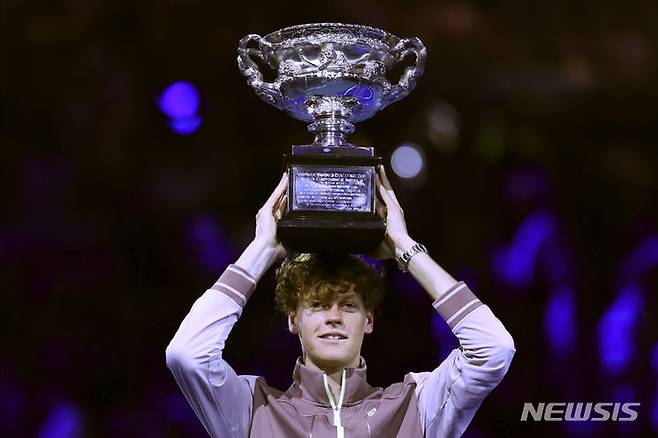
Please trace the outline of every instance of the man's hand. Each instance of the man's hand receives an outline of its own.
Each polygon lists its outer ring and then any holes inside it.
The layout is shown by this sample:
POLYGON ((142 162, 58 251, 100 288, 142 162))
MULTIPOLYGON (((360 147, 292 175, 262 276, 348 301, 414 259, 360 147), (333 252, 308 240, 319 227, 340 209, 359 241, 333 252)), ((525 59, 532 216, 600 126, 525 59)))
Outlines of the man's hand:
POLYGON ((385 173, 383 165, 378 168, 378 174, 375 178, 377 191, 380 195, 376 207, 377 214, 386 221, 386 234, 384 240, 375 251, 366 255, 376 259, 396 258, 415 243, 409 236, 407 230, 403 210, 399 203, 392 187, 385 173))
POLYGON ((286 256, 286 252, 283 246, 279 241, 276 235, 277 222, 282 217, 287 205, 287 197, 286 190, 288 186, 288 175, 285 171, 279 183, 265 203, 256 215, 256 228, 254 242, 264 245, 267 249, 273 249, 277 258, 282 258, 286 256))
POLYGON ((235 263, 238 266, 244 269, 251 274, 254 279, 258 281, 277 259, 285 257, 286 253, 285 249, 277 238, 276 234, 277 222, 282 216, 287 204, 287 197, 286 192, 288 181, 288 174, 284 173, 278 185, 262 207, 258 212, 256 216, 256 228, 254 240, 249 244, 235 263))

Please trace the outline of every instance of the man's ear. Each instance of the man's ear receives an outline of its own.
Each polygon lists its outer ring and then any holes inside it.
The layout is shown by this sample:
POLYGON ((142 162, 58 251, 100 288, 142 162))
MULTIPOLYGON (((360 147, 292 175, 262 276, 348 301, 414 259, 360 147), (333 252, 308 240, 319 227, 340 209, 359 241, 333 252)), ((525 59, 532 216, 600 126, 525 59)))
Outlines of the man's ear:
POLYGON ((299 330, 296 319, 296 314, 294 313, 289 313, 288 316, 288 321, 289 331, 293 334, 299 334, 299 330))
POLYGON ((374 326, 374 316, 372 311, 367 311, 366 314, 366 323, 364 333, 368 334, 372 333, 374 326))

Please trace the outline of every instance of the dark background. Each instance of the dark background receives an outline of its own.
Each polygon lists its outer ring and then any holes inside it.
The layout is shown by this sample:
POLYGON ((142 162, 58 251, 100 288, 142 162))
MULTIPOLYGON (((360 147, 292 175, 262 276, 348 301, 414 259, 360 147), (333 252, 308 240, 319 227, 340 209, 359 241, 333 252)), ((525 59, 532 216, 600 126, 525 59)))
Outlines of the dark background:
MULTIPOLYGON (((515 338, 517 353, 507 376, 485 401, 465 434, 469 437, 526 436, 647 436, 658 431, 658 338, 656 329, 658 244, 658 159, 656 136, 658 17, 655 1, 425 1, 243 2, 193 1, 131 2, 2 0, 2 221, 0 225, 0 279, 4 294, 0 314, 5 341, 0 352, 0 433, 8 437, 206 437, 165 365, 165 348, 191 305, 239 255, 253 236, 255 214, 279 180, 281 156, 291 145, 311 142, 304 125, 259 100, 236 69, 237 40, 249 33, 265 34, 292 24, 334 21, 372 25, 403 37, 418 36, 428 48, 427 70, 412 95, 358 126, 352 142, 375 146, 386 162, 413 237, 427 245, 434 259, 489 305, 515 338), (642 402, 636 423, 520 423, 523 402, 596 401, 642 402), (175 133, 158 105, 159 95, 176 81, 192 82, 200 94, 200 127, 188 136, 175 133), (410 181, 394 176, 389 160, 397 145, 410 142, 424 150, 426 168, 422 177, 410 181)), ((406 372, 433 370, 456 344, 414 280, 387 263, 387 297, 362 353, 368 362, 370 384, 385 386, 402 379, 406 372)), ((225 356, 239 373, 264 375, 271 385, 287 388, 299 346, 273 308, 273 278, 271 270, 259 285, 228 342, 225 356)))

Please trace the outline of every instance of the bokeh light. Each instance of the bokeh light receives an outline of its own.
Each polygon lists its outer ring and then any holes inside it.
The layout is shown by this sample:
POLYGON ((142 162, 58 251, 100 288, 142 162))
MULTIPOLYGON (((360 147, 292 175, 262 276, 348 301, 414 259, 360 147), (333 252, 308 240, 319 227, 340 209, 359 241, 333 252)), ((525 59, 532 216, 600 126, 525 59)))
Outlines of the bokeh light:
POLYGON ((38 434, 38 438, 78 438, 85 436, 83 428, 83 415, 78 407, 68 401, 60 401, 52 408, 45 422, 42 426, 38 434))
POLYGON ((427 131, 427 136, 433 146, 440 150, 449 151, 455 150, 459 143, 460 134, 459 123, 459 116, 457 110, 451 105, 442 101, 438 101, 430 107, 426 113, 427 131))
POLYGON ((201 117, 197 116, 187 117, 188 118, 174 119, 169 121, 169 126, 177 133, 183 135, 188 135, 194 133, 199 127, 201 123, 201 117))
POLYGON ((549 345, 553 353, 562 358, 572 352, 577 342, 578 334, 576 320, 576 315, 577 311, 575 302, 574 291, 569 285, 559 285, 553 288, 549 301, 546 307, 544 323, 544 328, 549 345))
POLYGON ((394 172, 400 177, 406 179, 412 179, 418 177, 425 167, 425 161, 424 154, 421 148, 414 144, 408 143, 400 146, 395 149, 391 157, 391 166, 394 172))
POLYGON ((542 247, 554 234, 556 226, 553 213, 543 208, 533 212, 518 226, 511 243, 507 246, 501 245, 494 251, 493 262, 494 269, 499 278, 509 285, 520 289, 529 285, 535 277, 537 261, 542 247))
POLYGON ((199 94, 197 89, 192 83, 181 81, 169 85, 162 93, 158 102, 161 109, 167 116, 175 119, 188 118, 195 115, 199 106, 199 94))
POLYGON ((600 360, 603 370, 611 374, 617 374, 621 372, 628 366, 636 351, 634 331, 639 319, 641 310, 645 300, 640 287, 635 284, 629 284, 622 288, 614 302, 604 314, 599 323, 598 330, 598 340, 600 360))
POLYGON ((179 81, 170 85, 163 91, 158 100, 158 105, 163 113, 170 118, 168 124, 175 133, 182 135, 189 135, 195 132, 200 126, 202 119, 197 113, 199 106, 199 93, 197 89, 193 84, 183 81, 179 81))

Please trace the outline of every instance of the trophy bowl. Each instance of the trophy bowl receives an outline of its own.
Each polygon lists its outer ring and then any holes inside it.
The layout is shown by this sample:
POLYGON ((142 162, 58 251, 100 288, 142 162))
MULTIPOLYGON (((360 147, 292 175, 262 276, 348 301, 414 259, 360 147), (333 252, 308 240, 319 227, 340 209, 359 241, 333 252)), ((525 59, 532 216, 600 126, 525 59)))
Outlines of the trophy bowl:
POLYGON ((361 25, 334 23, 316 23, 287 27, 263 36, 251 34, 240 39, 238 50, 238 67, 258 96, 267 103, 286 112, 294 118, 309 123, 308 130, 316 135, 314 142, 307 145, 293 145, 291 155, 284 155, 284 163, 289 173, 288 209, 277 225, 277 234, 287 246, 298 251, 315 252, 362 252, 373 248, 381 242, 385 233, 385 222, 376 213, 375 173, 382 158, 374 156, 374 148, 357 146, 347 142, 346 136, 354 131, 354 124, 372 117, 379 111, 410 93, 423 73, 427 54, 426 48, 418 38, 400 38, 377 28, 361 25), (404 62, 412 64, 406 66, 397 83, 390 83, 385 74, 404 62), (274 81, 266 82, 256 60, 277 72, 274 81))
MULTIPOLYGON (((278 30, 263 37, 255 34, 248 35, 240 40, 238 52, 238 63, 241 73, 246 76, 249 84, 264 101, 288 113, 295 118, 309 123, 332 114, 350 124, 369 119, 382 109, 409 94, 415 87, 417 81, 423 73, 427 54, 426 49, 418 38, 403 39, 379 29, 362 25, 334 23, 316 23, 293 26, 278 30), (416 55, 414 64, 407 67, 396 84, 391 84, 385 74, 410 55, 416 55), (277 72, 277 78, 271 83, 265 82, 254 57, 277 72)), ((315 133, 322 128, 313 126, 309 129, 315 133)))

